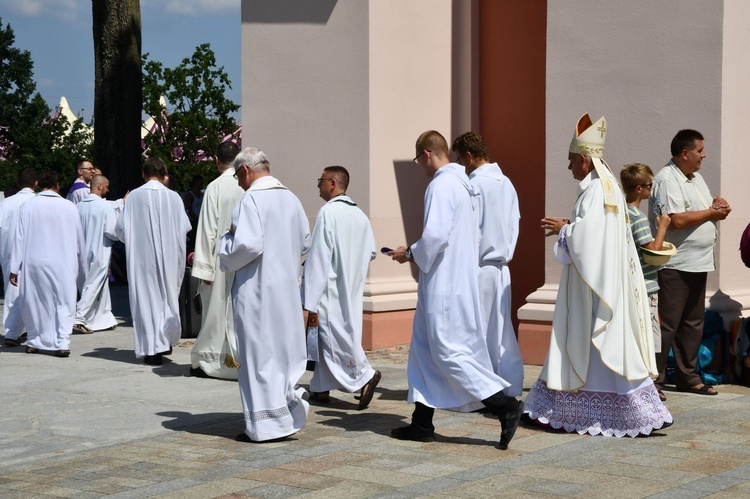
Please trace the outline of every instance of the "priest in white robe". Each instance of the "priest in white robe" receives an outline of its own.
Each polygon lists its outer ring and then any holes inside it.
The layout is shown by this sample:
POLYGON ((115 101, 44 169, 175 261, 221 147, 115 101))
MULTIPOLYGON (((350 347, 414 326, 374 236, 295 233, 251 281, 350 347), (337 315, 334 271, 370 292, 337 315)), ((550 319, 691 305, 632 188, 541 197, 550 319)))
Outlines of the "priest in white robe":
POLYGON ((90 183, 90 194, 77 205, 83 230, 86 247, 86 277, 76 308, 76 315, 73 333, 86 334, 115 327, 118 323, 112 312, 108 277, 112 245, 117 239, 115 232, 117 218, 114 208, 104 197, 109 189, 109 180, 102 175, 95 175, 90 183))
POLYGON ((411 425, 394 429, 390 434, 395 438, 404 440, 435 441, 433 418, 435 408, 456 408, 480 402, 499 417, 502 428, 499 447, 505 450, 515 433, 523 408, 523 402, 502 393, 511 385, 493 372, 484 335, 477 278, 479 238, 476 216, 478 197, 461 165, 448 162, 449 150, 444 137, 436 131, 426 131, 418 138, 414 160, 428 177, 432 178, 425 194, 425 208, 422 238, 408 247, 403 246, 388 253, 401 264, 412 260, 419 268, 418 299, 415 314, 407 370, 409 384, 408 401, 415 404, 411 425))
POLYGON ((318 315, 318 331, 308 335, 308 359, 316 362, 309 390, 322 402, 327 402, 330 390, 340 390, 351 393, 360 391, 359 410, 365 409, 372 399, 375 389, 381 378, 381 373, 372 368, 362 346, 363 300, 364 287, 370 263, 377 254, 373 232, 368 218, 346 194, 350 179, 348 171, 343 166, 331 166, 324 169, 318 181, 319 194, 326 202, 317 215, 312 237, 312 244, 305 262, 303 282, 304 309, 318 315))
POLYGON ((30 167, 20 170, 18 177, 18 185, 21 189, 15 194, 0 203, 0 264, 2 268, 4 284, 4 300, 2 320, 2 324, 5 337, 3 346, 10 347, 20 346, 22 342, 21 336, 25 331, 25 326, 22 318, 21 309, 16 303, 19 293, 18 286, 12 286, 9 281, 11 255, 19 220, 21 206, 28 200, 36 195, 35 190, 38 183, 38 177, 36 171, 30 167))
POLYGON ((86 160, 80 160, 75 164, 76 168, 77 178, 71 186, 67 194, 66 199, 76 205, 85 199, 90 194, 90 187, 89 183, 95 174, 95 168, 91 162, 86 160))
POLYGON ((230 226, 233 209, 244 192, 233 177, 232 163, 239 151, 238 146, 229 140, 219 145, 216 152, 216 162, 221 174, 206 187, 198 220, 195 248, 192 270, 192 276, 201 279, 199 290, 202 305, 201 328, 191 352, 191 375, 199 377, 211 377, 234 380, 238 378, 236 337, 234 326, 231 298, 231 289, 235 272, 222 272, 219 268, 218 245, 222 233, 230 226))
POLYGON ((246 191, 235 208, 230 230, 222 236, 219 252, 222 271, 235 271, 232 289, 234 320, 238 343, 239 383, 246 429, 236 440, 260 442, 284 438, 299 431, 305 425, 309 404, 302 398, 306 391, 296 385, 306 369, 306 346, 299 283, 301 257, 308 251, 310 244, 309 224, 299 199, 270 174, 270 164, 264 152, 247 147, 234 160, 233 167, 240 186, 246 191))
POLYGON ((40 350, 54 351, 57 357, 68 357, 70 353, 70 337, 74 320, 77 289, 83 283, 85 264, 85 248, 80 219, 74 205, 59 195, 59 175, 55 172, 44 172, 39 179, 40 193, 22 204, 10 262, 10 284, 19 287, 18 300, 28 335, 26 353, 36 353, 40 350))
POLYGON ((553 319, 550 348, 539 379, 526 397, 526 414, 536 422, 566 431, 619 437, 645 435, 673 424, 672 416, 661 401, 651 378, 658 375, 654 356, 649 307, 644 279, 628 221, 625 200, 614 176, 602 158, 606 136, 606 120, 602 117, 594 124, 587 113, 579 119, 569 151, 570 170, 579 182, 578 197, 571 219, 544 218, 541 226, 549 230, 547 235, 558 234, 556 258, 563 266, 553 319))
POLYGON ((492 365, 495 373, 511 385, 503 391, 507 396, 522 396, 524 367, 511 317, 511 278, 508 266, 513 256, 518 237, 520 214, 517 193, 510 180, 503 173, 497 163, 490 163, 485 144, 481 136, 473 132, 468 132, 455 139, 452 148, 458 158, 457 162, 465 167, 472 185, 479 194, 477 215, 480 234, 479 249, 479 268, 478 281, 485 336, 492 365))
POLYGON ((167 173, 166 164, 159 158, 149 158, 143 163, 142 174, 146 184, 130 192, 116 226, 117 237, 126 245, 130 308, 133 322, 135 355, 149 365, 161 365, 165 354, 169 354, 181 337, 181 326, 179 308, 179 294, 186 267, 186 236, 191 227, 179 195, 165 187, 161 181, 167 173))

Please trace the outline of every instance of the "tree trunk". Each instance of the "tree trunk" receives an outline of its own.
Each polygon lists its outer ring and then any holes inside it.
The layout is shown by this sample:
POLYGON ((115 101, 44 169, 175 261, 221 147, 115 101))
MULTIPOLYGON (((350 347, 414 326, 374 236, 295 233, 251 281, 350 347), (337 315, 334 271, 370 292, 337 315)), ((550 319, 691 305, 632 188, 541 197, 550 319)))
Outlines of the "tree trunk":
POLYGON ((141 64, 141 33, 140 0, 92 0, 94 49, 95 59, 94 148, 94 163, 109 179, 113 198, 119 198, 128 190, 139 186, 142 182, 140 174, 142 165, 141 144, 142 79, 141 64))

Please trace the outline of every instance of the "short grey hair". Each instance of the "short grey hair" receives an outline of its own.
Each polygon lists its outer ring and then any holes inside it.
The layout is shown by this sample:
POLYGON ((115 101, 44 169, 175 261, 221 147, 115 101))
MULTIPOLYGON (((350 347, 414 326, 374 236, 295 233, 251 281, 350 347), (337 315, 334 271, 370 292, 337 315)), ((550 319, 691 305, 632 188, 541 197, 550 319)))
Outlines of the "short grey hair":
POLYGON ((242 165, 246 165, 250 171, 257 172, 263 171, 270 172, 270 162, 264 152, 256 148, 249 147, 242 150, 235 158, 232 164, 233 168, 235 171, 239 170, 242 165))

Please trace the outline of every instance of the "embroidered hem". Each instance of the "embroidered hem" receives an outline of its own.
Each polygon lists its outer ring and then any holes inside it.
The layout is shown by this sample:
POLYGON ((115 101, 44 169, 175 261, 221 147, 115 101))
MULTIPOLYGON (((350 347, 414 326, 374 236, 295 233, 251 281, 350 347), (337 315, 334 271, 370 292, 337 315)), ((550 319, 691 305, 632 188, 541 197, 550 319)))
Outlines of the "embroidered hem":
POLYGON ((661 402, 653 384, 622 394, 610 392, 597 392, 582 390, 575 392, 565 392, 550 390, 544 381, 538 380, 529 393, 525 402, 525 412, 533 419, 543 424, 572 433, 621 437, 630 436, 647 435, 674 421, 666 406, 661 402))

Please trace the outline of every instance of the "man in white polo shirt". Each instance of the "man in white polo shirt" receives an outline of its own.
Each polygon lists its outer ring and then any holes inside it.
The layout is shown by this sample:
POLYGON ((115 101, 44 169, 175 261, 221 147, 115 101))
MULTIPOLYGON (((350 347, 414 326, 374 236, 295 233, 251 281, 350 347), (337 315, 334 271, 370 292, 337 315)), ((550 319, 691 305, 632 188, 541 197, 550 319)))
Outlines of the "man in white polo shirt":
POLYGON ((655 211, 668 213, 672 220, 665 239, 677 246, 677 253, 658 271, 659 289, 659 311, 662 333, 662 351, 655 355, 659 376, 655 383, 657 389, 661 390, 665 382, 665 370, 669 350, 673 349, 676 365, 676 386, 677 390, 706 395, 716 395, 718 391, 704 384, 696 371, 697 359, 702 339, 707 272, 715 270, 714 248, 717 237, 716 222, 725 219, 732 209, 722 197, 712 197, 704 180, 698 171, 705 156, 703 135, 698 131, 687 129, 679 131, 673 139, 670 146, 672 158, 654 179, 652 193, 649 203, 649 217, 653 231, 655 211))

